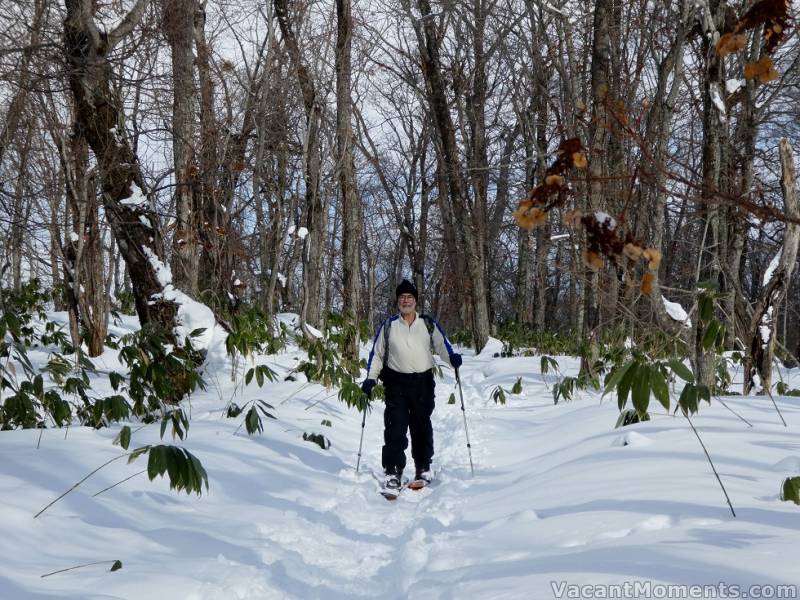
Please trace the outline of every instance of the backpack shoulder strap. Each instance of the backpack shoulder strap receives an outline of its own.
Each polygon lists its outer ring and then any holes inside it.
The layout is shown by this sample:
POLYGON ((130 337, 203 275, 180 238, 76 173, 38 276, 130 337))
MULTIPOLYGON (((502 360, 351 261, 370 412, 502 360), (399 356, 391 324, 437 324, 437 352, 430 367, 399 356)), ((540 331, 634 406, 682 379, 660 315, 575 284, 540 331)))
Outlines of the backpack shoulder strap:
POLYGON ((390 316, 384 321, 383 326, 384 345, 383 354, 383 368, 386 368, 388 360, 389 350, 389 331, 393 318, 390 316))
POLYGON ((424 321, 429 333, 432 337, 435 327, 434 320, 431 316, 426 314, 419 315, 424 321))

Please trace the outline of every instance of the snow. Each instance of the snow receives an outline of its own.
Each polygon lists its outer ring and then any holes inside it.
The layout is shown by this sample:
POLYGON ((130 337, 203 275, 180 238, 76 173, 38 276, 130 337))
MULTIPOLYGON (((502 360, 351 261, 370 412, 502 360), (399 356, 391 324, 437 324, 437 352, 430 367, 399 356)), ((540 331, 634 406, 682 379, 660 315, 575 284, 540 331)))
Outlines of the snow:
POLYGON ((152 300, 162 299, 173 302, 177 305, 177 318, 178 324, 174 330, 175 335, 179 344, 183 345, 190 333, 198 329, 206 330, 191 340, 194 348, 206 353, 206 365, 212 364, 224 364, 226 360, 225 339, 227 334, 223 328, 217 324, 213 312, 209 307, 194 300, 172 285, 172 276, 170 268, 159 259, 149 247, 143 247, 144 252, 155 271, 158 280, 163 289, 162 293, 153 295, 152 300))
POLYGON ((486 344, 479 354, 479 356, 491 357, 504 351, 504 345, 502 341, 493 337, 489 337, 486 344))
POLYGON ((131 197, 121 200, 120 204, 127 206, 136 206, 138 207, 145 206, 147 202, 147 197, 138 186, 135 182, 131 183, 132 192, 131 197))
POLYGON ((606 223, 609 229, 616 229, 616 220, 608 214, 602 211, 596 211, 594 214, 595 219, 600 223, 606 223))
MULTIPOLYGON (((298 315, 294 313, 278 313, 276 316, 277 321, 286 325, 287 329, 297 335, 301 334, 300 325, 299 327, 300 320, 298 315)), ((305 326, 307 331, 315 337, 320 338, 324 337, 322 332, 315 328, 307 324, 305 326)))
MULTIPOLYGON (((788 397, 774 397, 790 424, 784 429, 768 400, 726 396, 726 403, 754 424, 750 429, 714 400, 692 418, 720 472, 738 516, 733 519, 705 457, 684 417, 668 415, 651 399, 651 421, 614 430, 618 412, 615 400, 600 403, 597 391, 579 391, 573 401, 554 405, 536 357, 494 358, 501 341, 492 339, 477 357, 466 352, 461 377, 475 469, 471 477, 460 403, 447 405, 447 396, 458 393, 452 369, 445 366, 436 387, 434 485, 420 492, 405 491, 395 503, 386 502, 376 492, 383 440, 383 404, 377 401, 366 418, 361 473, 354 471, 362 415, 338 402, 335 390, 284 378, 306 354, 293 345, 279 355, 254 357, 280 374, 262 389, 234 384, 221 366, 205 374, 209 390, 192 395, 190 436, 180 444, 198 457, 209 474, 210 490, 199 497, 171 492, 166 481, 135 474, 146 467, 146 457, 129 464, 123 459, 106 466, 35 520, 34 514, 98 466, 124 452, 111 443, 120 427, 45 430, 38 450, 38 430, 1 431, 0 492, 0 599, 13 600, 56 598, 71 600, 153 599, 226 600, 341 598, 550 598, 605 589, 597 586, 707 586, 796 585, 797 506, 778 500, 782 477, 800 474, 800 458, 794 428, 800 420, 800 404, 788 397), (220 416, 230 399, 242 406, 254 399, 267 399, 278 421, 266 420, 264 434, 248 437, 240 420, 220 416), (507 389, 521 376, 524 392, 508 395, 505 407, 492 402, 491 391, 499 384, 507 389), (333 443, 328 451, 302 440, 303 432, 321 433, 333 443), (44 573, 99 561, 109 562, 41 578, 44 573), (122 560, 122 570, 108 572, 112 560, 122 560), (96 493, 130 476, 127 481, 93 498, 96 493)), ((158 423, 134 431, 131 448, 159 442, 158 423)), ((580 360, 558 356, 559 371, 575 377, 580 360)), ((195 326, 209 315, 180 297, 195 326)), ((111 394, 106 376, 91 376, 97 393, 111 394)), ((120 370, 114 350, 107 349, 102 364, 120 370)), ((798 387, 800 370, 785 371, 784 380, 798 387)), ((37 367, 47 361, 47 351, 34 352, 37 367)), ((284 313, 277 320, 296 324, 298 316, 284 313)), ((124 318, 120 331, 133 328, 135 319, 124 318)))
POLYGON ((783 248, 781 248, 772 259, 766 270, 764 272, 762 279, 762 286, 766 286, 772 278, 774 272, 777 268, 780 262, 783 252, 783 248))
POLYGON ((721 94, 720 90, 718 86, 714 85, 709 88, 712 102, 716 108, 718 112, 721 123, 725 123, 726 119, 726 108, 723 100, 721 94))
POLYGON ((296 229, 297 228, 293 225, 292 225, 288 227, 287 231, 288 235, 292 235, 295 233, 296 229))
POLYGON ((177 340, 182 346, 190 333, 201 328, 206 330, 191 340, 193 348, 206 352, 206 363, 225 364, 227 355, 225 348, 226 331, 217 322, 212 310, 207 306, 194 300, 170 284, 165 287, 163 294, 164 299, 174 302, 178 305, 177 319, 178 323, 174 331, 177 340))
POLYGON ((78 234, 77 233, 73 231, 74 232, 70 232, 69 237, 71 242, 78 242, 80 238, 78 234))
POLYGON ((285 287, 286 285, 287 280, 286 276, 281 273, 277 273, 277 275, 276 276, 282 287, 285 287))
POLYGON ((680 304, 675 302, 671 302, 662 296, 663 305, 670 318, 680 323, 689 328, 692 326, 691 320, 686 312, 680 304))
POLYGON ((300 227, 297 231, 297 236, 302 239, 304 239, 308 235, 309 231, 306 227, 300 227))
POLYGON ((725 86, 727 94, 732 94, 736 92, 740 89, 745 86, 745 81, 742 79, 727 79, 725 86))
POLYGON ((762 342, 762 348, 766 349, 771 339, 773 326, 773 306, 769 306, 762 316, 758 327, 760 338, 762 342))
POLYGON ((143 249, 144 254, 148 259, 156 273, 157 281, 158 279, 160 285, 164 288, 172 283, 172 277, 171 270, 168 265, 167 265, 160 260, 150 248, 145 246, 143 249))
POLYGON ((630 431, 619 436, 612 442, 612 446, 619 447, 624 447, 628 446, 637 447, 643 447, 652 445, 653 443, 651 439, 634 431, 630 431))
POLYGON ((152 229, 152 225, 149 219, 143 215, 139 215, 139 221, 145 226, 152 229))

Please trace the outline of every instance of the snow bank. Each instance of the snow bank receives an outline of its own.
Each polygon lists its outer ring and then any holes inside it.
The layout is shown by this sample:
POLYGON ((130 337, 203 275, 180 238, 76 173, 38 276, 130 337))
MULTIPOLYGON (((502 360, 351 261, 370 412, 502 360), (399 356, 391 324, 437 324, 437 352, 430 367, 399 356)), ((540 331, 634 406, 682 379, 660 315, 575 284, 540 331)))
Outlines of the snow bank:
MULTIPOLYGON (((491 354, 502 346, 493 338, 478 357, 467 357, 460 371, 466 410, 445 400, 458 389, 448 368, 436 384, 434 485, 389 503, 377 494, 383 439, 383 402, 375 402, 366 417, 360 473, 355 473, 362 415, 338 402, 335 391, 301 381, 278 381, 264 386, 236 387, 222 367, 209 373, 210 389, 191 395, 192 423, 184 446, 204 463, 211 489, 200 498, 172 493, 165 480, 148 481, 140 472, 146 462, 118 460, 98 472, 34 521, 34 513, 104 462, 125 454, 111 443, 120 429, 71 428, 68 432, 51 430, 0 431, 0 598, 7 600, 58 598, 69 600, 178 599, 182 600, 356 598, 553 598, 554 585, 618 585, 637 582, 659 585, 797 585, 796 555, 799 506, 779 501, 778 490, 784 474, 800 474, 795 431, 783 428, 770 403, 743 397, 725 398, 726 403, 754 425, 747 428, 718 402, 702 403, 694 422, 720 472, 738 516, 733 519, 701 448, 684 418, 668 415, 652 400, 652 420, 616 430, 617 402, 600 402, 598 392, 579 392, 573 401, 554 404, 546 382, 534 376, 539 358, 495 359, 491 354), (228 400, 243 406, 260 398, 273 404, 276 421, 265 419, 264 434, 249 438, 240 427, 243 416, 230 420, 219 416, 228 400), (491 400, 491 391, 497 384, 509 388, 521 377, 525 390, 502 407, 491 400), (322 434, 332 442, 328 451, 302 440, 305 432, 322 434), (475 473, 471 475, 463 418, 467 416, 475 473), (110 561, 42 578, 42 574, 98 561, 110 561), (112 560, 122 560, 122 570, 108 572, 112 560)), ((135 424, 131 447, 159 443, 158 426, 135 424)), ((255 357, 287 369, 305 356, 295 346, 276 357, 255 357)), ((774 397, 792 427, 800 421, 797 399, 774 397)), ((201 325, 209 315, 176 294, 190 319, 187 329, 201 325)), ((580 361, 559 359, 560 371, 575 377, 580 361)), ((789 386, 800 386, 800 369, 784 373, 789 386)), ((102 390, 107 380, 93 375, 92 386, 102 390)), ((45 352, 34 354, 37 368, 48 359, 45 352)), ((290 324, 298 316, 284 313, 277 318, 290 324)))
POLYGON ((483 357, 491 357, 502 352, 504 347, 503 342, 498 339, 491 337, 489 337, 486 344, 476 356, 483 357))

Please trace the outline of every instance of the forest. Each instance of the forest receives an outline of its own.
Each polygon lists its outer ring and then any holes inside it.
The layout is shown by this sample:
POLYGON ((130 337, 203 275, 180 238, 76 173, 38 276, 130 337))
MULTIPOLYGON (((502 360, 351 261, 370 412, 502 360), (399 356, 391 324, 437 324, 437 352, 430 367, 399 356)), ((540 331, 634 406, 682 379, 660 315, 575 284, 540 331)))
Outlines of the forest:
POLYGON ((800 413, 800 212, 796 168, 800 136, 800 0, 0 0, 0 456, 0 598, 201 598, 578 597, 630 584, 721 585, 797 598, 795 554, 800 481, 795 424, 800 413), (404 464, 384 465, 390 392, 369 371, 382 326, 404 309, 408 326, 424 315, 408 353, 432 362, 400 372, 403 382, 424 380, 432 454, 415 460, 417 489, 402 479, 404 464), (428 338, 446 350, 426 355, 428 338))
POLYGON ((350 356, 372 330, 394 307, 393 287, 405 276, 420 289, 420 311, 436 315, 458 339, 480 351, 490 336, 505 337, 511 346, 559 347, 583 358, 584 371, 591 374, 599 348, 630 341, 691 360, 701 382, 714 377, 708 348, 739 352, 748 365, 745 387, 768 387, 775 358, 794 365, 800 353, 798 276, 794 268, 799 234, 793 148, 800 144, 800 59, 793 5, 787 0, 727 1, 506 0, 357 2, 144 0, 5 0, 0 11, 0 208, 2 287, 17 294, 31 280, 46 291, 56 310, 68 311, 72 344, 96 357, 103 349, 111 313, 128 313, 174 337, 178 308, 164 285, 208 306, 224 329, 234 331, 237 317, 256 310, 268 324, 277 312, 297 312, 302 323, 325 331, 331 322, 351 324, 350 356))

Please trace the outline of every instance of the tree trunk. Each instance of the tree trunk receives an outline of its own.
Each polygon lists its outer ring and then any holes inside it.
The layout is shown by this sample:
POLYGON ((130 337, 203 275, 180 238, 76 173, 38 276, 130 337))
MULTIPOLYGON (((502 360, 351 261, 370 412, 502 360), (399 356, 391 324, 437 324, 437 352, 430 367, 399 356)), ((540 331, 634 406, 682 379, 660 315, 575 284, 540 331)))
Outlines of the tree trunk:
MULTIPOLYGON (((472 208, 468 205, 460 157, 458 151, 452 119, 449 110, 439 55, 439 37, 435 29, 428 0, 418 0, 417 5, 423 18, 413 21, 421 57, 423 74, 426 80, 429 104, 438 135, 445 172, 457 230, 462 251, 466 253, 466 260, 470 282, 471 332, 476 351, 480 351, 487 342, 490 330, 485 273, 484 239, 485 231, 479 221, 486 214, 482 207, 485 202, 485 197, 472 208)), ((479 121, 484 118, 480 114, 476 124, 476 136, 475 147, 480 149, 485 143, 479 121)), ((483 184, 479 181, 474 181, 474 192, 480 191, 483 184)))
MULTIPOLYGON (((647 237, 649 247, 662 251, 665 226, 666 198, 666 162, 672 121, 679 92, 682 85, 684 66, 684 48, 690 25, 689 20, 691 4, 690 0, 683 0, 679 17, 680 21, 674 42, 659 65, 656 87, 647 117, 644 145, 646 150, 639 164, 640 182, 640 212, 637 216, 637 238, 647 237)), ((685 328, 675 323, 666 312, 660 285, 661 277, 656 277, 653 283, 653 290, 650 296, 652 310, 657 322, 663 329, 676 335, 686 333, 685 328)), ((632 301, 635 288, 631 288, 627 298, 632 301)), ((660 273, 668 273, 666 266, 660 273)))
POLYGON ((320 320, 320 284, 322 268, 322 255, 326 221, 325 208, 319 188, 319 178, 321 163, 319 144, 319 132, 322 110, 311 74, 301 55, 295 34, 289 22, 288 7, 287 0, 274 0, 275 13, 302 92, 306 119, 306 128, 303 151, 304 161, 306 216, 305 226, 309 232, 304 241, 303 256, 303 283, 304 297, 300 316, 302 323, 308 322, 312 325, 318 325, 320 320))
MULTIPOLYGON (((611 0, 595 0, 591 72, 592 88, 592 119, 589 168, 588 173, 589 180, 587 192, 586 207, 588 211, 599 210, 603 198, 603 185, 602 180, 607 168, 608 123, 607 109, 610 81, 609 73, 611 52, 611 37, 610 24, 613 6, 611 0)), ((596 359, 600 319, 599 290, 599 272, 588 269, 585 274, 583 336, 588 344, 588 354, 581 357, 581 373, 590 376, 594 375, 594 364, 596 359)))
POLYGON ((193 73, 193 53, 196 0, 165 0, 163 7, 163 29, 170 46, 172 66, 173 96, 172 109, 172 144, 175 186, 174 196, 176 215, 176 224, 173 240, 172 270, 175 285, 193 296, 197 297, 198 273, 196 223, 193 188, 197 170, 194 160, 193 100, 194 96, 193 73))
POLYGON ((19 157, 18 170, 14 189, 10 228, 11 228, 10 237, 12 261, 12 275, 13 289, 19 291, 22 284, 22 254, 25 230, 30 210, 30 203, 25 203, 26 189, 26 183, 28 179, 28 162, 30 154, 30 141, 32 137, 34 121, 28 124, 28 130, 22 146, 19 150, 19 157))
POLYGON ((40 44, 42 28, 46 15, 48 3, 44 0, 34 0, 34 11, 33 20, 30 27, 30 35, 27 46, 21 51, 21 60, 15 71, 20 75, 16 85, 16 91, 13 95, 0 131, 0 165, 2 165, 7 149, 14 139, 20 124, 24 121, 26 114, 24 109, 31 87, 31 77, 34 72, 30 67, 36 47, 40 44))
POLYGON ((173 339, 177 305, 161 296, 164 286, 163 244, 157 224, 157 215, 146 200, 139 164, 125 133, 125 122, 118 89, 111 84, 112 74, 108 54, 116 43, 126 36, 143 14, 148 0, 140 0, 116 29, 103 36, 95 25, 92 0, 65 0, 67 14, 64 24, 64 52, 68 66, 70 88, 74 99, 76 128, 84 135, 97 160, 105 213, 130 273, 137 312, 142 326, 152 324, 162 329, 167 337, 173 339))
POLYGON ((777 314, 791 281, 800 241, 800 226, 796 221, 800 216, 800 202, 798 198, 796 183, 796 173, 792 148, 787 139, 782 138, 779 145, 782 174, 782 186, 786 216, 795 222, 786 221, 783 244, 773 270, 764 274, 764 286, 755 305, 749 333, 750 347, 745 361, 743 393, 748 395, 755 385, 754 375, 757 370, 760 381, 760 391, 768 393, 771 389, 771 375, 777 329, 777 314))
POLYGON ((362 221, 360 200, 357 193, 353 149, 351 82, 351 53, 353 24, 351 10, 351 0, 336 0, 337 23, 336 66, 337 127, 336 125, 338 175, 342 200, 343 236, 342 244, 343 276, 343 315, 346 322, 354 327, 355 334, 352 340, 348 340, 347 354, 350 359, 357 359, 359 348, 358 323, 360 295, 360 262, 359 249, 362 221))
MULTIPOLYGON (((714 97, 722 95, 723 64, 715 49, 715 44, 708 40, 716 38, 723 16, 725 5, 717 0, 710 0, 702 17, 704 65, 705 69, 703 80, 703 129, 702 170, 703 178, 701 198, 701 208, 703 216, 699 280, 717 283, 719 278, 719 232, 720 222, 719 207, 716 201, 719 191, 721 164, 721 146, 724 140, 723 131, 726 119, 714 101, 714 97)), ((703 340, 705 333, 705 326, 698 317, 695 321, 694 355, 695 378, 699 383, 712 387, 715 378, 713 359, 703 348, 703 340)))

